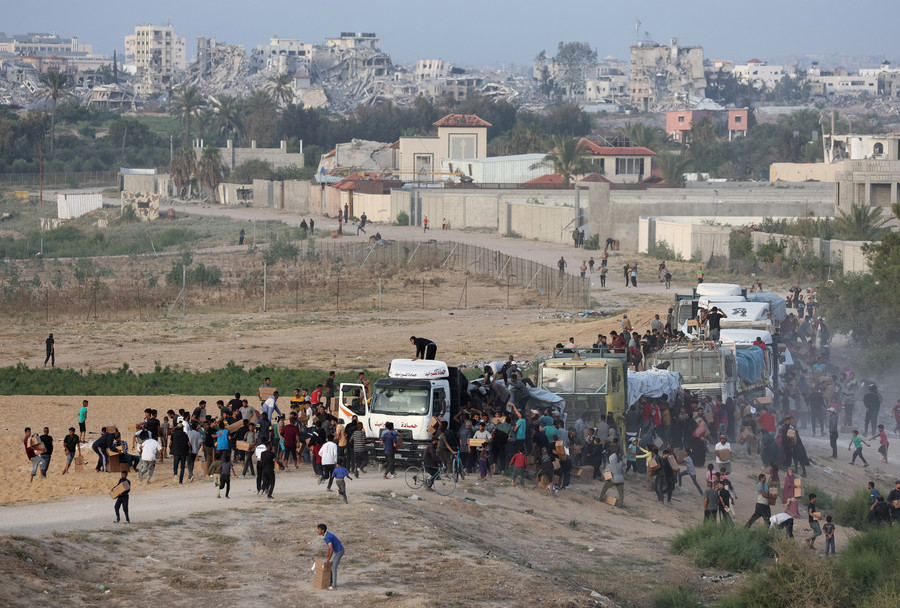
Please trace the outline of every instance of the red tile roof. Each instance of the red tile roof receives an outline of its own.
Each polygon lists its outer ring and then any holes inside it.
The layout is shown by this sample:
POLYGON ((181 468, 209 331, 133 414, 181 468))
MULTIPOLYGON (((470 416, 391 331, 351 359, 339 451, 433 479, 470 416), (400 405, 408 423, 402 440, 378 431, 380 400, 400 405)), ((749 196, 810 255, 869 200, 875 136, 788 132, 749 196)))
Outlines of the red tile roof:
POLYGON ((489 127, 493 125, 475 115, 454 114, 450 114, 433 123, 434 126, 441 127, 460 127, 464 126, 473 127, 489 127))
POLYGON ((556 174, 547 174, 528 181, 524 182, 524 184, 560 184, 564 183, 562 175, 556 174))
POLYGON ((585 144, 588 156, 651 156, 656 153, 645 147, 614 147, 602 146, 589 140, 582 138, 582 140, 585 144))
POLYGON ((609 183, 612 182, 600 173, 592 173, 587 175, 579 181, 586 182, 609 183))

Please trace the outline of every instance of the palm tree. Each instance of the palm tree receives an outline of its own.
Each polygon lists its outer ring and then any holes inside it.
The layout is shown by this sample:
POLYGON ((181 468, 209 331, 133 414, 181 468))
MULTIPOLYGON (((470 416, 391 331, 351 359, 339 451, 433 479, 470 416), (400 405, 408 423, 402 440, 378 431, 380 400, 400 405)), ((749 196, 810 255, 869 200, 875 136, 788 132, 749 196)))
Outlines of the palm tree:
POLYGON ((864 205, 858 205, 853 203, 848 211, 841 210, 839 217, 835 219, 835 231, 841 239, 860 241, 873 241, 879 239, 891 218, 882 217, 884 207, 876 207, 864 205))
POLYGON ((273 100, 267 91, 261 89, 257 89, 247 97, 244 103, 247 113, 251 113, 259 111, 270 111, 273 107, 273 100))
POLYGON ((176 98, 176 107, 178 115, 181 117, 184 128, 184 135, 183 146, 190 146, 191 122, 192 117, 205 105, 205 100, 197 85, 192 85, 184 88, 176 98))
POLYGON ((225 179, 225 167, 221 159, 219 149, 214 147, 204 147, 200 160, 197 165, 197 177, 201 184, 209 190, 211 194, 212 202, 217 203, 217 186, 225 179))
POLYGON ((196 168, 196 163, 194 153, 190 147, 184 146, 178 150, 170 163, 169 172, 174 183, 179 192, 179 196, 183 198, 189 195, 191 178, 196 168))
POLYGON ((268 79, 266 88, 269 92, 274 100, 281 105, 287 105, 292 103, 294 95, 293 90, 293 77, 289 74, 286 73, 273 76, 268 79))
POLYGON ((212 99, 213 110, 218 123, 219 129, 227 139, 232 138, 243 130, 240 107, 240 102, 236 97, 228 95, 222 95, 217 98, 212 99))
POLYGON ((628 138, 633 146, 645 147, 654 150, 658 148, 662 142, 662 137, 659 130, 643 123, 627 123, 619 130, 624 137, 628 138))
POLYGON ((55 141, 55 111, 59 100, 71 97, 71 84, 66 73, 55 70, 49 70, 42 79, 45 86, 39 94, 42 99, 51 99, 51 145, 50 154, 53 155, 55 141))
POLYGON ((539 162, 534 164, 529 168, 534 169, 548 165, 552 167, 554 173, 562 176, 564 183, 569 184, 575 176, 583 174, 585 170, 585 161, 588 153, 586 140, 582 138, 574 138, 563 136, 554 136, 553 141, 554 148, 539 162))
POLYGON ((673 186, 683 183, 684 178, 684 174, 692 162, 689 157, 668 152, 661 152, 656 157, 655 161, 659 165, 662 176, 666 184, 673 186))

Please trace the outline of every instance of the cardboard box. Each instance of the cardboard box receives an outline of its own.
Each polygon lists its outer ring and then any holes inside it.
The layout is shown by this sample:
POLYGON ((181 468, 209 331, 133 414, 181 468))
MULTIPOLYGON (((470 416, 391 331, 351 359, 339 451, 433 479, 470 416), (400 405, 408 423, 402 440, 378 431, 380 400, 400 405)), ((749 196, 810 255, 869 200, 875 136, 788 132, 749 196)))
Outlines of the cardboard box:
POLYGON ((702 415, 707 424, 711 424, 714 423, 714 414, 711 412, 706 412, 702 415))
POLYGON ((603 473, 603 477, 604 481, 612 481, 613 477, 613 475, 610 471, 606 471, 603 473))
POLYGON ((115 455, 108 455, 108 471, 115 473, 120 472, 124 470, 128 470, 128 465, 120 461, 120 456, 117 452, 115 455))
POLYGON ((758 406, 771 406, 773 402, 772 397, 768 396, 763 397, 757 397, 753 402, 758 406))
POLYGON ((563 441, 556 441, 554 445, 554 451, 559 455, 564 455, 565 453, 565 445, 563 441))
POLYGON ((121 495, 130 489, 130 482, 127 480, 112 488, 109 493, 112 499, 117 499, 121 495))
POLYGON ((676 474, 680 473, 680 468, 674 455, 670 455, 669 457, 668 455, 668 461, 674 473, 676 474))
POLYGON ((892 503, 893 508, 898 509, 900 509, 900 499, 895 499, 897 500, 893 500, 892 503))
POLYGON ((260 387, 258 391, 258 397, 261 402, 263 402, 271 396, 278 390, 274 387, 260 387))
POLYGON ((798 486, 800 485, 795 485, 794 488, 794 498, 802 498, 803 496, 803 492, 802 487, 798 486))
POLYGON ((617 498, 611 495, 607 495, 603 498, 603 502, 609 505, 614 506, 617 504, 617 498))
POLYGON ((43 454, 46 452, 46 448, 44 444, 40 441, 30 446, 32 450, 33 450, 35 454, 43 454))
POLYGON ((661 466, 655 459, 651 458, 648 461, 648 470, 651 474, 655 474, 660 470, 661 466))
POLYGON ((796 438, 796 430, 792 428, 791 428, 787 430, 786 435, 788 439, 795 440, 796 438))
POLYGON ((331 574, 330 567, 326 568, 324 561, 316 560, 314 569, 313 582, 313 587, 316 589, 326 589, 330 586, 331 574))
POLYGON ((205 461, 199 461, 195 464, 199 464, 200 468, 201 472, 202 470, 203 477, 208 477, 208 463, 205 461))
POLYGON ((686 454, 685 450, 681 449, 675 449, 675 455, 676 461, 680 464, 685 462, 685 458, 686 454))
POLYGON ((576 455, 581 454, 583 450, 583 446, 579 445, 575 445, 570 448, 571 454, 576 455))
POLYGON ((719 460, 723 462, 727 462, 731 461, 732 455, 730 450, 726 449, 720 449, 716 451, 716 455, 719 459, 719 460))
POLYGON ((469 439, 469 447, 472 448, 481 448, 485 444, 487 440, 483 439, 479 439, 471 438, 473 439, 469 439))
POLYGON ((118 430, 116 425, 109 424, 104 427, 107 429, 107 433, 115 434, 118 430))
POLYGON ((109 448, 107 450, 107 455, 111 457, 114 456, 118 456, 122 454, 121 450, 109 448))
POLYGON ((143 429, 143 423, 139 423, 137 424, 133 424, 128 426, 128 431, 132 433, 135 433, 143 429))
POLYGON ((83 456, 79 455, 74 458, 73 462, 74 466, 74 472, 80 472, 84 471, 84 460, 83 456))
POLYGON ((231 434, 243 428, 244 422, 243 420, 239 420, 226 426, 226 428, 231 434))
POLYGON ((555 471, 559 470, 561 466, 559 460, 555 460, 552 462, 553 470, 555 471))
POLYGON ((237 450, 246 451, 250 451, 251 449, 251 445, 249 442, 245 441, 238 441, 234 444, 237 450))
POLYGON ((815 521, 820 521, 822 518, 822 513, 817 511, 812 514, 812 516, 815 521))
POLYGON ((580 468, 578 475, 581 479, 588 480, 593 480, 594 468, 593 466, 584 466, 580 468))

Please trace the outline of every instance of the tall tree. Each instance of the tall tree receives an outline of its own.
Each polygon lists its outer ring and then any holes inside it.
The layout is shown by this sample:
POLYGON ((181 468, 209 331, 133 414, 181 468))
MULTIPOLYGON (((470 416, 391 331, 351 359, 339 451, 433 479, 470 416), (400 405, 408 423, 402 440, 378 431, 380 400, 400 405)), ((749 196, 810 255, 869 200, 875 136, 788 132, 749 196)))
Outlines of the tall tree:
POLYGON ((562 176, 564 183, 569 184, 573 178, 585 172, 585 162, 587 154, 587 142, 582 138, 575 138, 563 136, 554 136, 553 141, 554 149, 545 156, 543 160, 531 166, 532 170, 544 166, 550 166, 554 173, 562 176))
POLYGON ((177 152, 170 163, 169 172, 175 185, 178 190, 180 197, 185 198, 189 196, 190 190, 191 178, 196 169, 196 163, 193 150, 189 147, 183 146, 177 152))
POLYGON ((645 147, 655 151, 661 147, 664 137, 661 131, 644 123, 632 123, 628 122, 620 129, 620 133, 630 141, 633 146, 645 147))
POLYGON ((661 173, 665 183, 671 186, 680 185, 684 180, 684 175, 691 163, 691 159, 688 157, 674 154, 670 152, 662 152, 657 155, 655 159, 660 168, 661 173))
POLYGON ((243 130, 240 102, 236 97, 228 95, 221 95, 217 98, 211 98, 213 109, 220 132, 224 135, 226 139, 233 138, 243 130))
POLYGON ((222 162, 219 149, 214 147, 204 147, 200 160, 197 165, 197 177, 200 183, 210 192, 212 203, 218 203, 217 190, 217 186, 225 179, 225 167, 222 162))
POLYGON ((890 219, 882 216, 884 207, 875 207, 864 205, 858 205, 853 203, 848 211, 841 210, 835 221, 835 230, 837 238, 858 241, 870 241, 879 239, 890 219))
POLYGON ((51 99, 51 145, 50 152, 52 157, 54 151, 55 137, 55 118, 56 108, 59 100, 71 97, 71 84, 66 73, 55 70, 49 70, 42 79, 44 86, 39 94, 42 99, 51 99))
POLYGON ((294 93, 293 90, 293 78, 290 74, 284 73, 270 77, 267 81, 266 89, 274 100, 281 106, 286 106, 293 102, 294 93))
POLYGON ((184 130, 183 145, 190 146, 191 128, 191 120, 196 114, 205 104, 205 100, 197 85, 191 85, 183 88, 175 99, 177 115, 181 117, 184 130))

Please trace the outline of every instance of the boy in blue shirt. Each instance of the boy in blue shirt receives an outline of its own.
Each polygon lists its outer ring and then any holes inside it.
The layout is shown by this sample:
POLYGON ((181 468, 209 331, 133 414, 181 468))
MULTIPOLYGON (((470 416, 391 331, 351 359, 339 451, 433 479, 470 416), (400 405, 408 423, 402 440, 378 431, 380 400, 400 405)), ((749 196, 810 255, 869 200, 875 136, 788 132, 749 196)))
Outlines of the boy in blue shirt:
POLYGON ((333 469, 331 477, 336 481, 339 495, 343 497, 344 502, 347 503, 348 501, 345 482, 349 477, 349 472, 345 467, 339 464, 333 469))
POLYGON ((332 532, 328 532, 326 524, 320 523, 317 527, 317 533, 321 536, 328 547, 328 551, 325 562, 326 567, 331 567, 331 583, 329 589, 333 590, 337 589, 337 574, 338 566, 344 554, 344 548, 339 539, 332 532))

